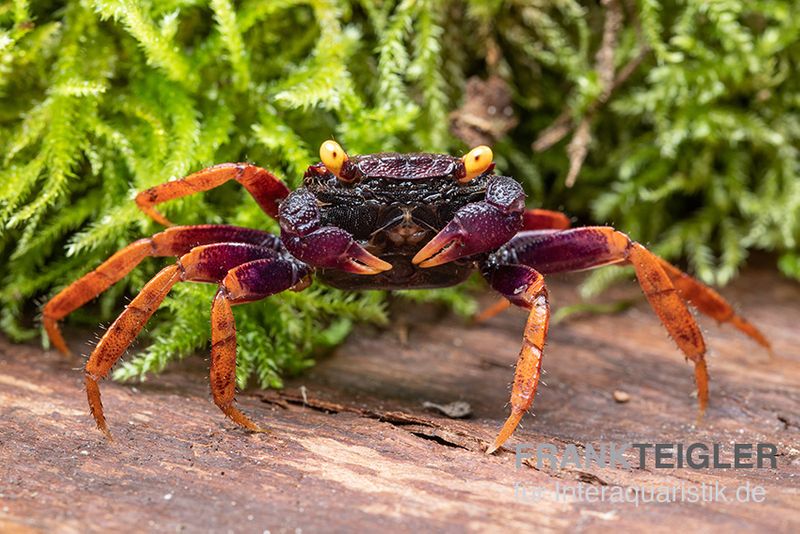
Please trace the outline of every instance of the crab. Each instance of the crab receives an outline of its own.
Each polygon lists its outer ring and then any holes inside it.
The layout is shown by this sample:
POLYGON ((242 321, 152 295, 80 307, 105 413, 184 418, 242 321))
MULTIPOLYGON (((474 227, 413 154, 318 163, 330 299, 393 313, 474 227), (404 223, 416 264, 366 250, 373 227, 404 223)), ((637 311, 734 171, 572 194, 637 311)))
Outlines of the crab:
MULTIPOLYGON (((286 290, 301 291, 310 284, 312 275, 330 286, 348 290, 377 289, 398 290, 452 286, 465 281, 476 269, 507 303, 529 310, 513 380, 509 415, 487 452, 492 454, 508 440, 533 402, 540 376, 550 312, 544 275, 596 268, 607 265, 632 265, 644 294, 660 320, 685 357, 693 363, 700 417, 710 399, 704 338, 687 304, 720 323, 728 323, 768 349, 769 341, 716 292, 650 252, 623 233, 607 226, 570 227, 570 219, 561 212, 526 208, 524 189, 513 178, 494 174, 493 152, 486 145, 475 148, 462 157, 427 153, 384 153, 349 157, 339 144, 329 139, 320 146, 320 161, 306 170, 301 187, 292 192, 270 171, 247 163, 225 163, 201 170, 183 179, 167 182, 139 193, 134 201, 146 214, 169 229, 127 245, 95 269, 58 293, 43 307, 43 325, 54 347, 63 353, 70 353, 57 322, 116 283, 147 257, 177 257, 177 261, 156 274, 109 327, 89 357, 83 372, 89 407, 98 428, 111 439, 102 406, 99 385, 170 291, 178 282, 205 282, 219 285, 212 302, 210 386, 214 403, 231 421, 253 432, 262 429, 235 406, 236 332, 232 306, 257 301, 286 290), (242 184, 266 213, 280 222, 280 237, 257 229, 221 225, 174 226, 154 207, 161 203, 214 188, 232 180, 242 184)), ((501 304, 483 315, 497 313, 501 304)))

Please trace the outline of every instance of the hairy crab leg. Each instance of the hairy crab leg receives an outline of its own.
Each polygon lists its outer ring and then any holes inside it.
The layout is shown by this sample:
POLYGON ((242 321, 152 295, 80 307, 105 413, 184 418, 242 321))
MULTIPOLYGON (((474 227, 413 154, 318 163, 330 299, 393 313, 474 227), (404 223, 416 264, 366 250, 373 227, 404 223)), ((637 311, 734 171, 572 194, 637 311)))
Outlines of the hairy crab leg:
POLYGON ((709 397, 709 380, 705 355, 706 349, 704 339, 699 327, 655 255, 638 243, 632 242, 623 234, 613 236, 620 242, 622 236, 627 240, 626 249, 629 262, 633 265, 642 290, 662 323, 686 357, 694 363, 699 406, 698 422, 707 408, 709 397))
MULTIPOLYGON (((99 389, 99 381, 107 376, 111 369, 135 338, 175 284, 182 281, 211 282, 221 283, 221 288, 234 292, 238 301, 242 302, 259 299, 289 288, 301 282, 308 272, 302 264, 280 257, 276 251, 252 245, 233 243, 220 243, 197 247, 181 257, 176 263, 165 268, 149 281, 108 329, 90 356, 85 368, 85 381, 90 409, 99 429, 110 438, 110 434, 105 419, 99 389), (252 291, 248 293, 240 290, 245 284, 235 277, 230 278, 227 273, 235 267, 254 263, 259 260, 268 260, 280 266, 281 274, 274 279, 258 280, 261 284, 261 291, 257 294, 252 291)), ((223 386, 232 388, 219 379, 211 382, 215 400, 227 398, 227 393, 217 389, 223 386)), ((246 418, 233 416, 235 409, 231 410, 227 404, 219 407, 236 422, 248 428, 258 428, 253 424, 244 424, 246 418)), ((216 332, 220 321, 212 321, 212 329, 216 332)))
POLYGON ((487 454, 491 454, 503 445, 513 433, 524 415, 532 405, 541 373, 542 359, 550 313, 547 292, 543 276, 532 268, 522 265, 502 265, 484 273, 492 286, 514 304, 530 310, 523 336, 523 344, 517 361, 510 402, 511 412, 492 445, 486 450, 487 454))
POLYGON ((496 258, 503 258, 508 262, 516 262, 530 266, 545 274, 582 270, 612 264, 629 264, 633 265, 641 287, 651 306, 670 335, 687 358, 694 363, 699 407, 698 419, 702 416, 709 402, 708 373, 705 358, 705 344, 701 331, 664 266, 665 262, 647 250, 640 244, 632 241, 624 234, 609 227, 584 227, 563 231, 521 232, 497 253, 496 258))
POLYGON ((293 261, 278 259, 263 259, 246 263, 229 271, 223 280, 213 300, 211 313, 212 337, 210 376, 210 385, 215 404, 234 422, 252 431, 263 431, 235 406, 236 366, 236 354, 237 350, 235 320, 232 310, 233 305, 259 300, 278 292, 296 287, 301 284, 308 273, 303 265, 293 261))
POLYGON ((90 411, 98 428, 111 440, 111 435, 106 424, 98 381, 105 378, 113 366, 163 300, 173 285, 181 280, 181 269, 177 264, 165 268, 149 281, 107 331, 92 353, 84 368, 84 379, 90 411))
POLYGON ((472 319, 474 323, 482 323, 500 314, 511 306, 511 302, 505 298, 501 298, 481 311, 475 314, 472 319))
POLYGON ((125 276, 147 257, 182 256, 198 245, 226 242, 248 243, 276 250, 282 246, 278 237, 263 231, 225 225, 198 225, 173 227, 147 238, 141 239, 123 248, 95 269, 62 290, 44 305, 42 322, 49 338, 57 350, 64 354, 70 354, 59 328, 58 321, 96 297, 125 276))
POLYGON ((231 180, 235 180, 244 186, 264 211, 277 220, 278 208, 278 201, 286 197, 290 191, 284 183, 270 172, 265 169, 246 163, 224 163, 201 170, 181 179, 168 182, 155 186, 139 193, 135 200, 139 208, 160 224, 170 226, 171 222, 153 207, 156 205, 174 199, 215 188, 231 180))
POLYGON ((237 349, 235 320, 232 309, 232 305, 224 290, 220 288, 217 292, 212 303, 211 317, 212 333, 211 362, 209 380, 213 398, 216 405, 232 420, 241 426, 252 431, 262 431, 259 427, 247 416, 234 406, 236 378, 236 353, 237 349))
MULTIPOLYGON (((499 255, 510 255, 514 260, 533 267, 545 274, 582 270, 615 263, 631 263, 630 252, 634 246, 627 236, 609 227, 583 227, 561 232, 547 231, 521 232, 499 251, 499 255)), ((734 309, 719 293, 690 276, 661 258, 649 253, 656 265, 666 273, 679 295, 703 314, 721 323, 728 323, 770 351, 771 346, 768 340, 757 328, 744 318, 735 313, 734 309)))
POLYGON ((523 225, 522 230, 554 229, 558 230, 562 230, 570 228, 571 222, 568 216, 563 213, 555 211, 540 209, 528 209, 523 214, 523 225))
POLYGON ((681 296, 690 303, 699 311, 705 315, 714 319, 719 323, 730 323, 737 329, 771 352, 771 344, 761 332, 751 323, 737 314, 733 308, 720 294, 659 257, 660 264, 672 281, 681 296))

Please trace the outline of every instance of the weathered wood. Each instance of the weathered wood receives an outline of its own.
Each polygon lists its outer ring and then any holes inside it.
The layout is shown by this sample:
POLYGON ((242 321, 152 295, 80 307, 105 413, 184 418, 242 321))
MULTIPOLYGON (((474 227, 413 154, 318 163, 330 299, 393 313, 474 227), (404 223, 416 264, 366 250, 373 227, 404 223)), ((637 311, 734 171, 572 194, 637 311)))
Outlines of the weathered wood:
MULTIPOLYGON (((482 452, 502 423, 525 314, 513 310, 475 327, 433 308, 403 305, 396 312, 409 326, 408 344, 402 344, 395 332, 364 328, 307 374, 292 380, 284 392, 249 391, 238 395, 241 409, 272 430, 267 434, 247 434, 223 419, 209 399, 204 359, 199 356, 173 366, 164 374, 140 385, 103 384, 106 411, 116 440, 109 444, 93 427, 81 388, 80 360, 0 340, 0 530, 57 530, 65 532, 119 528, 150 530, 312 532, 353 530, 415 531, 608 529, 649 527, 654 531, 697 530, 798 532, 800 522, 800 287, 765 271, 751 271, 724 293, 774 340, 775 359, 732 329, 702 322, 711 350, 712 400, 705 421, 696 428, 691 365, 687 365, 643 301, 621 315, 574 318, 553 326, 545 355, 545 380, 534 405, 535 417, 527 416, 506 449, 491 457, 482 452), (514 443, 581 444, 605 442, 770 442, 779 445, 779 469, 642 469, 515 469, 514 443), (719 483, 732 487, 747 482, 767 488, 765 503, 590 504, 573 501, 529 503, 515 501, 514 484, 555 490, 556 484, 588 487, 719 483), (456 421, 422 407, 424 401, 444 404, 457 400, 471 404, 473 418, 456 421), (614 400, 615 389, 631 396, 624 404, 614 400)), ((556 306, 574 302, 573 278, 549 283, 556 306)), ((633 284, 619 295, 636 296, 633 284)), ((72 347, 83 346, 73 332, 72 347)))

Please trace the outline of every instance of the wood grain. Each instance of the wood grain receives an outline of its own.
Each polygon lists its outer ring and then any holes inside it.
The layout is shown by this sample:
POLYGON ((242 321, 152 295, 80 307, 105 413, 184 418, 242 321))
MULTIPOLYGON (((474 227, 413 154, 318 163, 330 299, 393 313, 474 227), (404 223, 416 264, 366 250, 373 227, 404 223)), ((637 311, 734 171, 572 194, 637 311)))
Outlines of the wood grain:
MULTIPOLYGON (((398 304, 394 323, 408 327, 408 343, 393 330, 362 329, 305 375, 292 379, 283 392, 253 390, 239 394, 239 407, 271 432, 250 435, 225 420, 209 399, 205 355, 190 358, 142 385, 103 383, 106 412, 116 442, 106 443, 89 416, 81 383, 81 361, 0 340, 0 530, 79 532, 115 529, 258 532, 429 531, 592 531, 649 527, 649 531, 747 531, 798 532, 800 526, 800 287, 767 271, 753 270, 722 292, 774 341, 775 359, 732 328, 701 321, 710 351, 711 402, 704 422, 696 428, 693 373, 641 297, 635 307, 619 315, 576 317, 552 326, 544 358, 545 375, 532 410, 510 442, 495 457, 482 454, 505 418, 513 363, 519 350, 525 313, 511 310, 479 326, 470 325, 434 307, 398 304), (770 442, 779 445, 779 469, 631 469, 515 469, 515 443, 582 444, 608 442, 770 442), (593 486, 676 485, 718 482, 733 487, 747 482, 767 488, 764 504, 610 504, 550 501, 534 504, 515 501, 514 484, 555 490, 556 484, 593 486), (445 404, 458 400, 471 404, 471 419, 454 420, 422 407, 424 401, 445 404), (614 402, 615 389, 631 396, 627 403, 614 402)), ((548 284, 555 307, 575 302, 575 278, 556 278, 548 284)), ((76 349, 91 335, 72 331, 69 338, 76 349)), ((633 282, 615 296, 638 296, 633 282)))

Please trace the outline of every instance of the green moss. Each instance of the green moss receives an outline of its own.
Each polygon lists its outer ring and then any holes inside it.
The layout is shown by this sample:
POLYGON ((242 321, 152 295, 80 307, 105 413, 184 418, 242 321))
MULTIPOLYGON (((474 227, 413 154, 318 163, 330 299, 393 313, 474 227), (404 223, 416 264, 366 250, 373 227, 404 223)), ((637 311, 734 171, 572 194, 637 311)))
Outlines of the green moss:
MULTIPOLYGON (((333 135, 350 151, 411 150, 461 151, 466 147, 448 133, 448 114, 459 105, 467 76, 499 74, 511 84, 519 125, 496 145, 501 169, 527 183, 531 205, 568 209, 585 223, 612 223, 672 259, 687 258, 693 271, 705 281, 723 284, 734 276, 752 249, 776 251, 782 272, 799 279, 800 181, 798 177, 800 24, 792 1, 626 1, 612 59, 617 72, 641 56, 633 74, 606 99, 608 69, 597 59, 608 9, 595 2, 498 1, 442 2, 437 1, 229 0, 91 0, 60 2, 14 0, 0 4, 0 278, 0 327, 14 339, 31 338, 38 331, 28 319, 41 301, 132 240, 159 230, 131 204, 134 192, 218 162, 249 160, 270 168, 295 187, 321 141, 333 135), (530 143, 565 110, 572 123, 589 122, 586 158, 573 189, 564 187, 571 134, 548 150, 535 155, 530 143)), ((241 346, 239 385, 254 375, 262 386, 279 386, 281 374, 305 368, 315 347, 340 341, 355 321, 385 321, 384 300, 380 292, 352 295, 317 286, 306 292, 281 295, 236 310, 241 346)), ((169 360, 207 347, 210 287, 185 284, 175 290, 148 329, 153 342, 115 374, 126 379, 162 369, 169 360)), ((275 226, 240 189, 229 187, 165 205, 167 216, 182 223, 226 222, 276 230, 275 226)), ((99 314, 107 321, 120 309, 122 297, 134 293, 163 262, 151 259, 99 299, 99 314)), ((446 291, 416 298, 440 298, 466 313, 471 305, 458 293, 446 291)), ((74 314, 70 321, 97 324, 98 307, 74 314)), ((615 276, 600 271, 585 289, 600 289, 615 276)))

